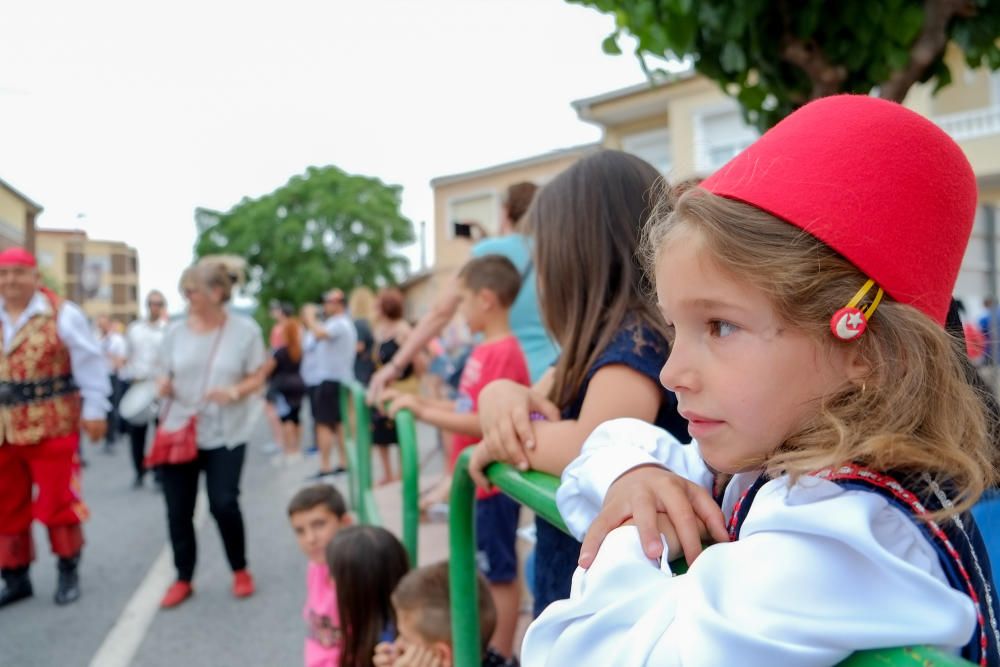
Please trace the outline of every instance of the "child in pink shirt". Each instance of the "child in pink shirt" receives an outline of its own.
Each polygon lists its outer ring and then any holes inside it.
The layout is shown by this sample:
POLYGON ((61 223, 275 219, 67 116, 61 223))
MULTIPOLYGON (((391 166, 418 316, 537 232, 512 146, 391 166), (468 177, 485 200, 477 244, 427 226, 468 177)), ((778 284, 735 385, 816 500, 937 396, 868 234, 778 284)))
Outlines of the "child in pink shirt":
POLYGON ((304 667, 338 667, 342 644, 342 638, 335 586, 329 574, 325 557, 326 547, 340 528, 351 523, 343 497, 335 488, 327 484, 317 484, 300 490, 291 500, 288 507, 288 516, 300 548, 309 560, 306 579, 307 597, 303 613, 307 628, 304 653, 304 667))

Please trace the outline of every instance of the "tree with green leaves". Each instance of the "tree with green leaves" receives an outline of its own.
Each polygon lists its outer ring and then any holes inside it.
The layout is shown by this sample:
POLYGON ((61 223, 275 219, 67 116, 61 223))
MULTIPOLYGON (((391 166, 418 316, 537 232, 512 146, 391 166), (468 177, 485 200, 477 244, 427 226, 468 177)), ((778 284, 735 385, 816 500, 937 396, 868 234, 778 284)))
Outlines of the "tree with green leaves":
POLYGON ((226 212, 197 208, 195 215, 198 233, 195 249, 196 256, 225 254, 243 257, 247 261, 248 281, 244 291, 256 298, 262 310, 271 299, 300 304, 316 300, 327 290, 336 286, 346 291, 360 285, 377 286, 396 282, 408 262, 392 248, 414 241, 413 224, 400 213, 401 186, 385 184, 377 178, 349 174, 334 166, 308 168, 304 174, 294 176, 283 186, 268 194, 255 199, 245 198, 226 212))
POLYGON ((637 39, 635 52, 648 76, 657 74, 645 64, 648 55, 672 60, 690 58, 697 72, 714 81, 741 104, 746 120, 762 132, 811 99, 841 93, 877 94, 883 98, 901 102, 912 85, 933 80, 935 93, 952 80, 944 57, 949 43, 959 47, 969 67, 1000 68, 1000 2, 993 0, 567 0, 573 3, 590 6, 615 17, 616 29, 602 44, 606 53, 621 54, 618 38, 625 32, 637 39))

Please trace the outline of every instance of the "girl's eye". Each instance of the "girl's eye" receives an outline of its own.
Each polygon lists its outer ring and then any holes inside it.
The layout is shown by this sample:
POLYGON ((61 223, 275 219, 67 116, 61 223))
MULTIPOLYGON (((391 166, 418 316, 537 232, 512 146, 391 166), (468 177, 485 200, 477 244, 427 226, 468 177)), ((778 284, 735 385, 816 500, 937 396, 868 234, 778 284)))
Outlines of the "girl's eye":
POLYGON ((735 325, 726 321, 720 320, 711 320, 709 324, 710 331, 713 336, 721 338, 729 336, 736 331, 738 327, 735 325))

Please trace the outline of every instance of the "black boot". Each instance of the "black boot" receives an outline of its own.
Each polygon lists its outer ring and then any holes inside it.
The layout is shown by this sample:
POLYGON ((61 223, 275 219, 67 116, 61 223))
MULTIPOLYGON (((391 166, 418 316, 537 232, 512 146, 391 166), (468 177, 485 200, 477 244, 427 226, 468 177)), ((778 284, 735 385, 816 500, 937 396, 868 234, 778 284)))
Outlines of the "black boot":
POLYGON ((58 563, 58 582, 54 600, 57 605, 66 605, 76 601, 80 596, 79 579, 77 571, 80 555, 67 558, 60 557, 58 563))
POLYGON ((0 574, 4 582, 4 586, 0 593, 0 608, 7 605, 32 596, 33 592, 32 586, 28 574, 29 566, 24 566, 19 568, 1 569, 0 574))

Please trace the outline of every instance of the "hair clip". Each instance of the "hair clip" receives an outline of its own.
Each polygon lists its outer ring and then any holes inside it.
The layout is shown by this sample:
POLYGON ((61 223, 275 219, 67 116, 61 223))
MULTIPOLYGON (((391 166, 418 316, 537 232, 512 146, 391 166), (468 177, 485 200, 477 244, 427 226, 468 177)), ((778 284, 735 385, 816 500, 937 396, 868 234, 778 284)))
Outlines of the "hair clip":
POLYGON ((875 284, 873 279, 869 279, 848 303, 845 307, 841 308, 834 313, 830 321, 830 328, 834 336, 841 340, 848 341, 858 338, 866 330, 868 321, 880 303, 884 294, 882 288, 878 287, 872 302, 864 311, 857 307, 860 302, 875 284))

